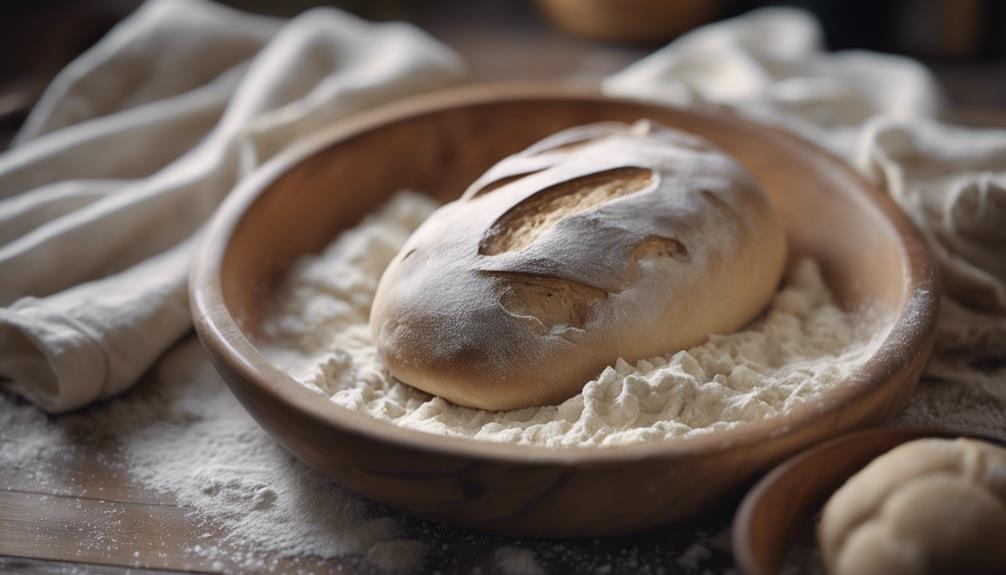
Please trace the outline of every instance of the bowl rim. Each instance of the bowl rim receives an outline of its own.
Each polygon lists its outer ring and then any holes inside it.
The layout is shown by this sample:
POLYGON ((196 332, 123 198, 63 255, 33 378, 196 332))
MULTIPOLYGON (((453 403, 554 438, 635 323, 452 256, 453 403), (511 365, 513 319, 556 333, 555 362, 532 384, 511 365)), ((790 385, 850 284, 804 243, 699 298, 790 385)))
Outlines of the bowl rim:
MULTIPOLYGON (((775 467, 748 490, 737 509, 730 527, 732 550, 736 566, 743 575, 773 575, 773 571, 764 568, 752 543, 755 517, 761 509, 764 497, 773 490, 778 482, 787 477, 807 461, 827 454, 848 444, 885 436, 904 440, 890 449, 892 450, 911 441, 930 438, 947 439, 967 438, 986 442, 1006 448, 1006 441, 981 432, 967 431, 950 427, 944 428, 929 426, 879 426, 848 432, 798 452, 775 467)), ((793 545, 793 539, 791 535, 787 540, 787 549, 793 545)), ((860 470, 844 477, 843 484, 860 470)), ((861 470, 880 455, 866 462, 861 470)))
POLYGON ((650 99, 603 95, 597 88, 550 83, 494 83, 470 85, 410 97, 351 116, 289 147, 239 182, 210 219, 194 258, 190 275, 189 296, 193 320, 202 344, 248 384, 262 390, 285 408, 324 426, 337 428, 341 433, 420 452, 502 462, 569 465, 600 464, 643 459, 693 457, 791 435, 825 415, 840 411, 912 361, 905 348, 929 353, 939 303, 937 270, 924 238, 910 219, 893 201, 833 154, 783 129, 760 124, 727 109, 685 108, 650 99), (234 233, 246 212, 274 181, 308 157, 328 147, 389 124, 456 108, 505 101, 562 101, 601 102, 663 107, 681 114, 712 118, 728 114, 732 120, 776 137, 816 150, 831 170, 837 170, 867 192, 863 199, 873 204, 891 224, 904 255, 905 289, 913 289, 890 331, 870 358, 835 387, 783 414, 731 428, 673 440, 649 441, 626 445, 549 447, 498 443, 481 440, 441 435, 399 426, 338 405, 309 390, 263 356, 243 332, 225 304, 221 282, 221 268, 234 233))

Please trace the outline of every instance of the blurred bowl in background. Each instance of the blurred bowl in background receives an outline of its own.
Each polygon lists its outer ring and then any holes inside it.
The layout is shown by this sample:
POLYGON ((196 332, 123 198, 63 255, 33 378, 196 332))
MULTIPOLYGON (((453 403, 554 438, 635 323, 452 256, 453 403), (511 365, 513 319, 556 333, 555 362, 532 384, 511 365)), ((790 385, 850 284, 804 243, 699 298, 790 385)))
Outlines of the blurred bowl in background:
POLYGON ((539 10, 558 28, 569 33, 593 39, 628 42, 653 43, 666 41, 691 29, 711 21, 723 15, 723 0, 538 0, 539 10))

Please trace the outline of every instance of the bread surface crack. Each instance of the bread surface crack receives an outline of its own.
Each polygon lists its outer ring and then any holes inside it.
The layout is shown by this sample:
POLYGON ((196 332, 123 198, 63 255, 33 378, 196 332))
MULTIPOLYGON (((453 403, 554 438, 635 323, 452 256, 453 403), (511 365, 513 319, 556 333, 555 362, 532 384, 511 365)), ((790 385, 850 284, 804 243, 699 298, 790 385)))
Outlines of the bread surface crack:
POLYGON ((601 289, 565 279, 517 273, 499 272, 488 272, 499 278, 498 302, 501 307, 511 316, 528 320, 537 333, 557 335, 572 329, 584 329, 590 318, 593 306, 598 302, 607 298, 608 293, 601 289))
POLYGON ((479 254, 492 256, 522 250, 562 220, 599 207, 607 203, 649 188, 655 179, 653 170, 637 167, 621 167, 571 179, 543 189, 519 203, 501 216, 489 229, 479 245, 479 254))

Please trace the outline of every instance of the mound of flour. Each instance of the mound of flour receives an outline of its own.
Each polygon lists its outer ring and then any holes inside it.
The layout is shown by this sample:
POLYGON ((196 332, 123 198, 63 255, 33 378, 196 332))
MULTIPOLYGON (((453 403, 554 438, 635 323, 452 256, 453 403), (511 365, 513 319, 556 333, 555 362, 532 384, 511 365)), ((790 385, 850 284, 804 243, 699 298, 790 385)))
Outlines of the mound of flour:
POLYGON ((620 360, 585 385, 581 393, 559 405, 502 412, 491 412, 457 406, 396 381, 384 368, 369 337, 368 311, 382 272, 415 228, 438 206, 420 193, 401 192, 355 228, 345 232, 319 255, 305 257, 294 266, 272 300, 263 328, 262 352, 306 386, 329 397, 335 403, 405 427, 433 433, 498 442, 547 446, 602 446, 681 437, 723 429, 777 415, 838 383, 867 359, 886 331, 837 306, 814 261, 804 260, 794 266, 763 317, 743 332, 711 337, 705 344, 671 355, 631 364, 620 360))

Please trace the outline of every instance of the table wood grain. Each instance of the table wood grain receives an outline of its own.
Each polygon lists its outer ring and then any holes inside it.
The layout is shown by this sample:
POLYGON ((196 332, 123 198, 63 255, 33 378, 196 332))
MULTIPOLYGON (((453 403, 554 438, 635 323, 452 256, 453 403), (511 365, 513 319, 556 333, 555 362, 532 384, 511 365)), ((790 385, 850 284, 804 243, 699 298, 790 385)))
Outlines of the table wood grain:
MULTIPOLYGON (((0 572, 55 573, 245 573, 249 572, 374 574, 387 573, 358 554, 329 560, 294 558, 257 554, 260 568, 250 569, 246 550, 227 545, 225 532, 205 522, 193 510, 177 504, 170 495, 155 493, 130 479, 117 439, 98 432, 82 431, 57 466, 38 470, 27 468, 0 468, 0 572)), ((685 573, 694 561, 719 573, 733 564, 727 546, 729 524, 737 501, 731 498, 719 508, 689 524, 664 529, 643 536, 583 541, 524 540, 484 535, 412 518, 374 504, 374 512, 397 522, 403 538, 421 540, 430 548, 420 573, 510 575, 497 558, 501 547, 515 547, 533 552, 536 563, 550 573, 685 573), (698 539, 705 541, 702 547, 694 546, 698 539)), ((164 384, 151 374, 125 393, 129 401, 141 401, 164 384)), ((57 418, 59 431, 74 435, 75 421, 61 421, 57 418)), ((178 346, 193 345, 195 337, 190 334, 178 346)))
MULTIPOLYGON (((155 492, 129 480, 114 437, 102 438, 96 442, 90 437, 68 450, 57 466, 40 471, 29 468, 0 468, 0 571, 63 572, 76 565, 78 572, 119 573, 138 569, 159 572, 246 572, 248 563, 241 562, 242 550, 227 545, 224 533, 166 495, 155 492)), ((298 560, 277 556, 264 558, 263 570, 282 573, 306 570, 312 572, 355 572, 346 561, 298 560)), ((148 375, 135 386, 142 393, 156 387, 158 382, 148 375)))
MULTIPOLYGON (((169 498, 131 483, 121 468, 113 438, 106 443, 72 456, 51 480, 40 482, 31 469, 0 469, 0 571, 35 574, 72 573, 122 574, 246 572, 244 566, 228 558, 222 532, 200 522, 195 515, 169 498), (204 552, 205 548, 221 549, 218 557, 204 552)), ((428 10, 409 18, 458 51, 468 64, 471 81, 563 78, 592 83, 647 54, 653 47, 594 43, 558 34, 539 22, 528 9, 509 7, 473 8, 477 3, 451 2, 452 9, 428 10)), ((701 568, 720 572, 733 566, 726 544, 694 547, 696 533, 705 536, 726 533, 736 501, 727 501, 722 508, 690 524, 631 539, 577 542, 517 541, 462 532, 416 520, 402 519, 407 533, 434 543, 438 548, 423 571, 445 573, 500 573, 492 554, 500 545, 516 545, 532 550, 550 572, 653 573, 693 572, 695 557, 702 558, 701 568)), ((970 93, 987 94, 1006 87, 1006 74, 992 75, 969 69, 958 73, 950 66, 940 76, 952 79, 951 96, 967 105, 970 93)), ((376 570, 358 559, 299 561, 274 557, 263 568, 271 572, 368 573, 376 570)), ((957 117, 970 125, 1006 125, 1006 107, 969 107, 957 117)), ((0 149, 12 136, 18 125, 9 121, 0 125, 0 149)), ((138 387, 153 385, 157 382, 141 381, 138 387)))
MULTIPOLYGON (((114 443, 81 454, 60 469, 54 480, 40 484, 29 469, 0 470, 0 571, 39 573, 63 573, 71 570, 99 573, 154 572, 237 572, 243 569, 225 556, 212 560, 193 550, 200 546, 220 547, 222 534, 199 524, 188 511, 164 496, 131 484, 117 466, 114 443)), ((431 32, 459 51, 467 63, 471 81, 520 78, 537 79, 564 77, 584 81, 597 80, 644 54, 645 48, 620 48, 586 42, 552 33, 524 10, 514 13, 504 8, 504 13, 476 9, 455 19, 440 11, 418 14, 417 24, 436 28, 431 32), (501 20, 516 26, 495 26, 501 20)), ((267 570, 279 573, 300 570, 349 573, 371 571, 357 561, 293 561, 277 557, 267 570)), ((442 560, 449 572, 469 572, 478 565, 476 561, 452 565, 442 560)), ((8 142, 18 126, 9 122, 2 125, 2 142, 8 142)), ((489 561, 483 572, 490 572, 493 563, 489 561)))

